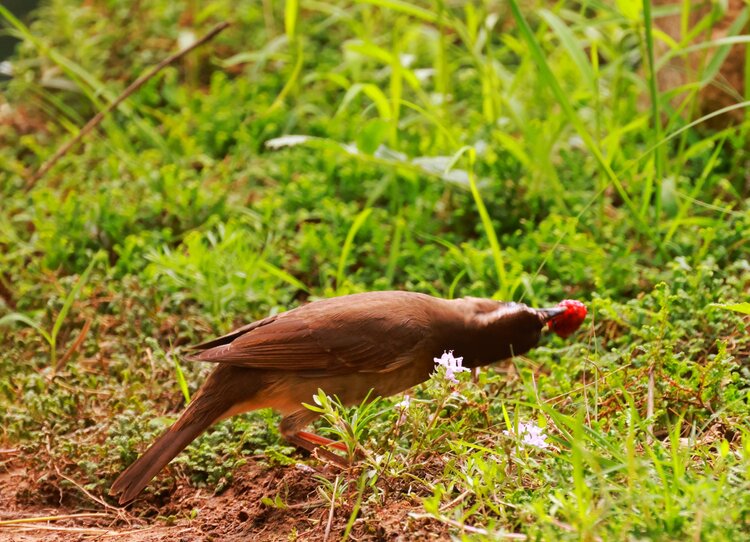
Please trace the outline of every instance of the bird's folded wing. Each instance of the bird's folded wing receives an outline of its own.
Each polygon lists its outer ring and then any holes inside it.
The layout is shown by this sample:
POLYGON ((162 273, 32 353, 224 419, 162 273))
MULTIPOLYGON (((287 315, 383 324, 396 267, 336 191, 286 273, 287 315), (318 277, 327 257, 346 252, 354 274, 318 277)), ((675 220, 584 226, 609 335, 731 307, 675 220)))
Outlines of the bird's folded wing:
POLYGON ((388 372, 396 369, 409 361, 409 355, 403 350, 415 348, 423 341, 426 334, 424 323, 411 320, 394 321, 390 319, 371 315, 334 314, 316 315, 312 310, 295 315, 295 311, 266 319, 243 327, 221 338, 199 345, 204 350, 187 357, 193 360, 223 363, 252 368, 306 372, 312 375, 323 374, 344 374, 354 372, 388 372))
POLYGON ((229 344, 237 338, 259 327, 272 323, 278 316, 274 315, 261 320, 256 321, 241 327, 225 335, 199 344, 191 347, 192 350, 207 350, 217 346, 229 344))

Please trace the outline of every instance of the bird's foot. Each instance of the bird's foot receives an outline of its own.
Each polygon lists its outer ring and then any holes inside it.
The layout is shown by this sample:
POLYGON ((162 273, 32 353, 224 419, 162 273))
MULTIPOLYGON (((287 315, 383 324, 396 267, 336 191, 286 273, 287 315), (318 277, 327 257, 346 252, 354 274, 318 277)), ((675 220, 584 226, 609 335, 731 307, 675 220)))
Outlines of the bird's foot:
POLYGON ((304 431, 298 431, 297 436, 309 442, 318 446, 328 446, 345 452, 349 450, 343 442, 338 441, 334 441, 325 437, 312 433, 304 431))
POLYGON ((300 431, 293 435, 286 435, 285 438, 293 444, 307 450, 314 455, 320 458, 343 468, 347 468, 351 466, 351 461, 325 448, 329 446, 338 450, 347 451, 346 445, 341 442, 337 442, 322 436, 312 433, 304 431, 300 431))

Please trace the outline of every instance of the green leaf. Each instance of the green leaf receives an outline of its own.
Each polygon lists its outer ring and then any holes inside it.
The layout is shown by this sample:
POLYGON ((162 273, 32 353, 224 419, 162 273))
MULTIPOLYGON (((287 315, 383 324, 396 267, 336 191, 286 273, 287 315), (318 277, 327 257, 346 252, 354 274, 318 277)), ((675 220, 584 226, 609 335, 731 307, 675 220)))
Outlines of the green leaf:
POLYGON ((556 15, 548 10, 542 9, 539 14, 550 26, 558 37, 561 43, 585 80, 590 90, 596 91, 596 81, 592 67, 588 60, 581 43, 576 40, 574 35, 570 28, 556 15))
POLYGON ((384 119, 376 118, 367 122, 359 133, 357 139, 357 146, 359 150, 368 155, 372 155, 384 141, 388 133, 389 125, 384 119))
MULTIPOLYGON (((722 43, 716 50, 702 74, 702 83, 707 84, 715 79, 728 56, 732 50, 732 43, 722 43)), ((750 14, 746 6, 739 13, 734 16, 731 26, 726 31, 726 35, 731 37, 743 33, 750 14)))
POLYGON ((617 7, 622 14, 628 19, 633 22, 639 21, 640 17, 640 13, 642 8, 642 4, 641 0, 616 0, 617 7))
POLYGON ((80 291, 87 281, 90 274, 94 266, 100 258, 100 253, 91 259, 89 264, 67 296, 61 309, 55 321, 51 334, 52 341, 55 342, 60 329, 80 291))
POLYGON ((420 20, 431 23, 437 22, 438 16, 434 12, 414 5, 413 3, 400 0, 357 0, 357 3, 363 3, 375 5, 387 10, 390 10, 406 14, 420 20))
POLYGON ((750 315, 750 302, 743 302, 745 303, 729 304, 712 304, 712 306, 744 314, 750 315))
POLYGON ((343 114, 349 104, 359 93, 363 93, 372 100, 376 107, 381 118, 386 120, 392 117, 391 107, 388 99, 384 93, 376 85, 369 83, 364 84, 360 83, 356 83, 349 88, 344 97, 341 104, 336 112, 336 116, 343 114))
POLYGON ((273 276, 303 291, 309 291, 305 284, 304 284, 292 275, 276 266, 262 259, 259 264, 264 270, 273 276))
POLYGON ((48 333, 36 322, 24 314, 18 313, 11 313, 0 318, 0 327, 8 325, 15 322, 22 323, 34 329, 51 345, 52 343, 52 339, 48 333))
POLYGON ((336 277, 336 287, 339 288, 343 281, 344 270, 348 256, 352 248, 354 239, 358 231, 364 223, 372 211, 372 208, 366 208, 358 214, 351 226, 344 243, 338 265, 336 277))
POLYGON ((285 29, 287 37, 290 43, 293 41, 296 35, 296 26, 299 10, 299 5, 297 0, 286 0, 284 13, 285 29))
POLYGON ((175 369, 176 377, 178 385, 185 399, 187 405, 190 401, 190 394, 187 382, 181 367, 178 359, 176 356, 172 356, 175 369))

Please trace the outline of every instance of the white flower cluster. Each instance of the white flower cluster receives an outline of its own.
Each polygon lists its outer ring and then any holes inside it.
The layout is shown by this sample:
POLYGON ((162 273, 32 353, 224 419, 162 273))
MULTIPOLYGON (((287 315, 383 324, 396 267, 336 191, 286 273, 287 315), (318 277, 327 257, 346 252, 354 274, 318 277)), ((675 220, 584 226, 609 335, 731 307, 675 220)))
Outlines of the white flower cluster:
POLYGON ((543 429, 534 423, 533 422, 525 423, 522 422, 518 424, 518 432, 516 433, 510 430, 506 430, 502 433, 511 437, 518 436, 522 445, 528 445, 543 449, 550 447, 550 444, 546 442, 547 435, 543 434, 543 429))
POLYGON ((454 358, 452 350, 448 352, 444 352, 440 358, 434 358, 435 366, 443 366, 445 369, 445 378, 453 383, 457 383, 459 381, 455 378, 455 374, 461 372, 469 372, 468 368, 462 366, 463 357, 454 358))

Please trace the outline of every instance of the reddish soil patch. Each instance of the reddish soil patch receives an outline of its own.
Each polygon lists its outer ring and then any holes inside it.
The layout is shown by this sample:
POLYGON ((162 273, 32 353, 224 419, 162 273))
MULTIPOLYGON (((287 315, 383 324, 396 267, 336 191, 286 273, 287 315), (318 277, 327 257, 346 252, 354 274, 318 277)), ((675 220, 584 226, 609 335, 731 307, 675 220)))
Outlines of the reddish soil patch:
MULTIPOLYGON (((174 541, 322 541, 330 529, 329 541, 341 540, 357 500, 357 473, 339 473, 343 491, 331 516, 330 505, 317 488, 333 486, 339 471, 324 466, 316 472, 306 466, 266 467, 251 462, 236 470, 232 486, 219 496, 190 486, 178 486, 170 497, 157 506, 152 500, 138 500, 126 510, 103 506, 92 499, 78 508, 34 504, 34 495, 42 495, 37 488, 32 487, 23 468, 0 472, 0 541, 29 541, 114 540, 131 542, 174 541), (68 515, 87 514, 91 515, 31 524, 2 525, 3 521, 25 518, 68 515), (315 476, 323 476, 332 486, 321 483, 315 476)), ((412 519, 408 513, 423 511, 419 498, 394 490, 378 504, 363 502, 351 528, 350 541, 444 540, 448 538, 448 530, 437 522, 412 519)), ((60 488, 59 502, 71 502, 62 492, 72 490, 60 488)))

